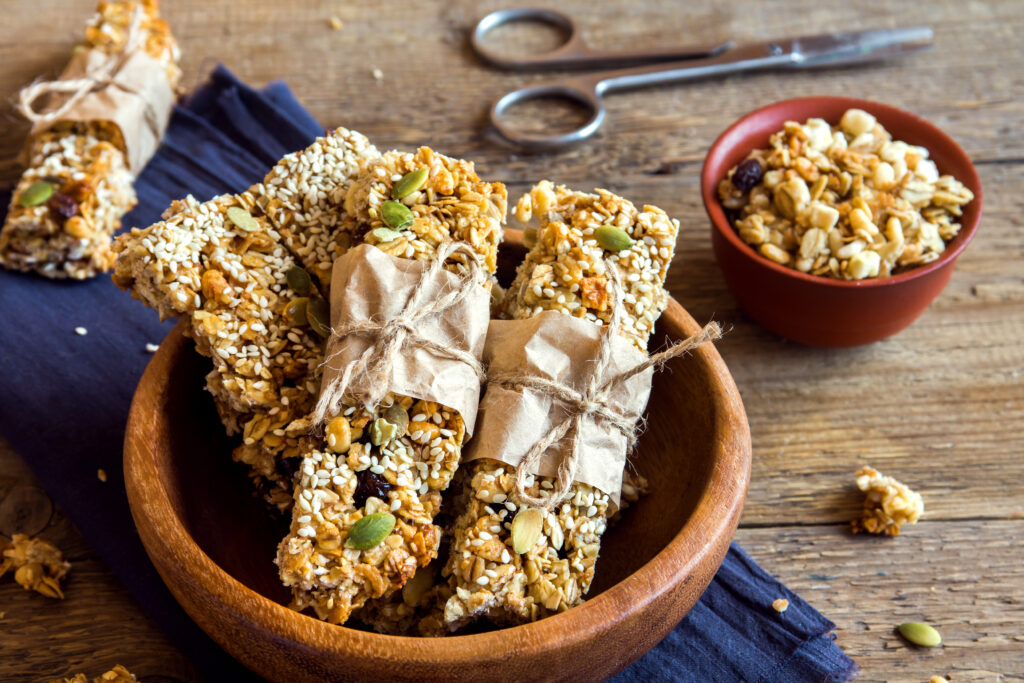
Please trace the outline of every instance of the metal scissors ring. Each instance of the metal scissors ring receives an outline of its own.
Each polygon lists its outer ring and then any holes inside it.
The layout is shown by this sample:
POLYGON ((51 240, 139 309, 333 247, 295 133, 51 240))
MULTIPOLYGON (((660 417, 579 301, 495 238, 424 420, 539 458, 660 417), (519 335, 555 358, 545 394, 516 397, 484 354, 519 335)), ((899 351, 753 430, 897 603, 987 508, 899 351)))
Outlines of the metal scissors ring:
POLYGON ((490 119, 496 131, 509 142, 534 151, 550 151, 576 144, 592 136, 607 118, 602 96, 610 92, 672 82, 686 81, 744 71, 790 68, 804 68, 869 62, 907 54, 931 47, 933 33, 928 27, 832 33, 736 46, 732 41, 718 44, 625 52, 595 51, 585 45, 574 21, 566 15, 550 9, 521 8, 492 12, 479 21, 472 32, 471 43, 477 55, 494 66, 508 70, 574 70, 612 66, 627 67, 611 71, 573 76, 561 80, 511 91, 497 100, 491 108, 490 119), (503 121, 503 115, 511 106, 524 101, 552 97, 570 99, 584 106, 591 113, 588 121, 575 130, 553 135, 529 134, 517 131, 503 121), (505 57, 487 48, 484 38, 493 28, 516 21, 534 21, 557 27, 568 33, 568 41, 552 51, 522 58, 505 57))

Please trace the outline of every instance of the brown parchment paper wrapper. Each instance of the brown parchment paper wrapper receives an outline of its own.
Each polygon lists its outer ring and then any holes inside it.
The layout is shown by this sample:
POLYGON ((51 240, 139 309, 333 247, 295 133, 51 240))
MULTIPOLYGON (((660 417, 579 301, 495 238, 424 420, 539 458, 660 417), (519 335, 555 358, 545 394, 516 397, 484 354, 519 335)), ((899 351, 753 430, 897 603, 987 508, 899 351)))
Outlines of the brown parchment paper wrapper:
MULTIPOLYGON (((121 64, 109 83, 85 95, 56 121, 39 121, 33 127, 30 135, 34 136, 61 122, 84 122, 99 121, 110 122, 120 130, 129 168, 136 177, 158 148, 169 121, 175 97, 163 65, 140 49, 128 55, 120 54, 111 55, 98 50, 81 50, 75 53, 58 80, 63 81, 85 78, 104 70, 104 64, 113 61, 121 64)), ((59 93, 51 95, 51 104, 48 109, 52 112, 68 99, 69 95, 59 93)))
MULTIPOLYGON (((525 320, 491 320, 484 352, 484 362, 490 372, 505 372, 537 376, 560 382, 582 391, 593 369, 604 330, 592 322, 572 317, 556 311, 547 311, 525 320)), ((536 442, 567 417, 567 413, 557 400, 534 390, 516 391, 489 383, 479 409, 478 434, 464 453, 463 462, 484 458, 498 460, 516 467, 536 442)), ((623 433, 599 420, 588 416, 582 423, 579 466, 575 479, 601 490, 618 506, 629 442, 623 433)), ((638 421, 647 405, 654 370, 648 369, 623 383, 620 390, 611 394, 608 406, 638 421)), ((648 357, 626 340, 616 336, 611 339, 612 351, 607 369, 600 379, 602 383, 644 362, 648 357)), ((555 478, 567 437, 545 451, 534 474, 555 478)))
MULTIPOLYGON (((394 317, 404 309, 428 266, 425 262, 391 256, 370 245, 359 245, 335 260, 332 273, 331 290, 331 326, 335 327, 341 322, 373 320, 381 322, 394 317)), ((422 348, 407 347, 395 360, 388 390, 397 394, 436 402, 455 410, 463 417, 468 438, 473 433, 480 395, 480 382, 475 371, 462 362, 441 356, 422 348)), ((468 297, 418 326, 418 335, 447 346, 460 348, 481 359, 490 315, 490 294, 486 286, 477 286, 468 297)), ((350 335, 336 343, 328 342, 322 387, 334 382, 345 366, 357 359, 374 342, 368 335, 350 335)), ((463 277, 442 269, 435 280, 424 283, 428 295, 441 293, 460 286, 463 277)), ((358 381, 353 383, 353 390, 361 391, 358 381)))

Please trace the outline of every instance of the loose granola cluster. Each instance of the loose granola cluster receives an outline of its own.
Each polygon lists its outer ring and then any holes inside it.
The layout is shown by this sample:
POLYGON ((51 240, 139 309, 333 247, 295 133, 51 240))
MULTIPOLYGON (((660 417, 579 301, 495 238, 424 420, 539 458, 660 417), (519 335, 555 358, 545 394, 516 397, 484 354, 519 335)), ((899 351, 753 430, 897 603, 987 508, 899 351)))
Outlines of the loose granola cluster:
MULTIPOLYGON (((458 412, 437 403, 392 395, 371 413, 352 402, 327 424, 325 440, 307 439, 303 444, 304 460, 296 492, 291 531, 280 546, 277 559, 283 583, 292 588, 295 608, 312 607, 321 618, 340 624, 367 601, 392 594, 437 556, 441 532, 433 522, 441 507, 441 492, 448 487, 460 461, 466 426, 458 412), (381 544, 366 550, 343 547, 355 523, 382 510, 395 517, 395 527, 381 544)), ((506 211, 506 192, 503 184, 481 182, 471 163, 445 157, 424 146, 415 155, 392 152, 364 162, 346 197, 344 216, 346 228, 355 238, 397 257, 431 262, 440 246, 450 240, 468 242, 492 274, 506 211), (383 213, 397 193, 409 214, 401 224, 383 213), (403 178, 413 178, 415 183, 406 182, 407 194, 394 189, 403 178)), ((456 272, 464 271, 464 257, 456 256, 447 267, 456 272)))
POLYGON ((936 260, 959 231, 962 207, 974 199, 971 191, 950 175, 941 176, 927 149, 894 140, 870 113, 850 108, 836 127, 814 117, 802 124, 791 121, 770 138, 770 148, 754 151, 719 183, 718 194, 723 206, 734 215, 733 225, 742 239, 770 261, 813 275, 849 280, 888 276, 936 260))
MULTIPOLYGON (((110 241, 120 226, 121 219, 136 203, 122 130, 109 121, 72 122, 62 121, 30 139, 26 153, 28 165, 15 190, 7 217, 0 233, 0 264, 13 270, 34 271, 47 277, 84 279, 109 270, 114 262, 110 241)), ((160 18, 156 0, 142 0, 138 2, 102 1, 85 29, 85 41, 79 48, 117 54, 123 52, 131 24, 139 13, 144 51, 163 65, 173 91, 180 82, 179 51, 166 23, 160 18)))
POLYGON ((61 552, 56 546, 46 541, 21 534, 14 534, 9 542, 0 537, 0 579, 9 571, 14 570, 14 580, 27 590, 35 591, 47 597, 63 599, 64 596, 59 583, 70 570, 71 564, 64 560, 61 552))
POLYGON ((904 484, 891 477, 885 476, 872 468, 865 466, 856 473, 856 482, 859 489, 866 493, 863 510, 860 518, 851 522, 853 533, 863 532, 895 536, 899 535, 901 526, 905 524, 916 524, 924 510, 923 498, 904 484))
MULTIPOLYGON (((518 271, 505 302, 508 317, 523 319, 551 309, 604 325, 611 319, 613 302, 609 300, 607 263, 615 263, 625 283, 622 335, 644 352, 655 321, 668 301, 662 285, 674 250, 678 224, 657 207, 645 206, 642 211, 626 200, 601 189, 596 195, 577 192, 542 180, 519 202, 516 215, 524 223, 536 215, 540 225, 527 233, 531 249, 518 271), (595 231, 610 224, 629 237, 614 250, 604 247, 595 231)), ((514 493, 514 470, 503 463, 479 459, 465 468, 464 488, 454 528, 451 553, 444 571, 455 591, 444 607, 444 621, 452 630, 483 616, 499 624, 521 623, 566 610, 580 603, 589 589, 608 515, 614 513, 607 494, 581 483, 574 484, 565 500, 544 514, 538 539, 524 554, 513 551, 512 523, 521 506, 514 493)), ((554 486, 552 478, 529 477, 529 495, 554 486)), ((641 479, 624 483, 635 494, 647 484, 641 479)))
MULTIPOLYGON (((122 665, 118 664, 112 669, 98 676, 91 679, 91 683, 134 683, 139 679, 122 665)), ((89 683, 90 679, 83 673, 79 673, 69 678, 55 679, 49 683, 89 683)))

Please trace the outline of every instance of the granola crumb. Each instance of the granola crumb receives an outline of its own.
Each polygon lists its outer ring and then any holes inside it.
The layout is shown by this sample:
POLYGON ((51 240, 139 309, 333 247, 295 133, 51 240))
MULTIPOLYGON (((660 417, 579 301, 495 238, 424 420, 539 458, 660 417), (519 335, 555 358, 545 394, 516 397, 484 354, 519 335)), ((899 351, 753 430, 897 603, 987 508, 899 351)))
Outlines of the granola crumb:
POLYGON ((776 612, 781 613, 785 612, 789 606, 789 601, 784 598, 778 598, 772 602, 772 607, 776 612))
POLYGON ((14 580, 27 590, 33 590, 47 597, 64 599, 59 581, 67 575, 71 567, 70 563, 64 560, 60 550, 49 542, 22 534, 15 534, 10 541, 0 540, 0 578, 10 570, 14 570, 14 580))
MULTIPOLYGON (((122 665, 118 664, 112 669, 99 676, 92 679, 92 683, 133 683, 137 681, 137 677, 122 665)), ((50 681, 50 683, 89 683, 89 680, 84 673, 79 673, 69 678, 60 678, 50 681)))
POLYGON ((155 353, 159 349, 159 345, 151 343, 146 343, 145 348, 146 352, 151 353, 155 353))
POLYGON ((80 336, 85 336, 88 332, 86 328, 81 326, 79 326, 74 329, 75 333, 80 336))
POLYGON ((383 80, 383 72, 378 68, 373 68, 371 72, 374 79, 379 82, 383 80))
POLYGON ((942 676, 934 675, 929 678, 929 683, 950 683, 950 680, 942 676))
POLYGON ((102 482, 106 482, 107 480, 107 474, 104 469, 101 468, 97 470, 97 478, 102 482))
POLYGON ((904 484, 865 465, 856 474, 858 488, 866 494, 861 518, 850 522, 853 533, 863 532, 899 536, 901 524, 916 524, 924 510, 923 498, 904 484))
POLYGON ((338 16, 333 16, 328 19, 328 23, 331 29, 338 31, 343 28, 343 22, 338 16))

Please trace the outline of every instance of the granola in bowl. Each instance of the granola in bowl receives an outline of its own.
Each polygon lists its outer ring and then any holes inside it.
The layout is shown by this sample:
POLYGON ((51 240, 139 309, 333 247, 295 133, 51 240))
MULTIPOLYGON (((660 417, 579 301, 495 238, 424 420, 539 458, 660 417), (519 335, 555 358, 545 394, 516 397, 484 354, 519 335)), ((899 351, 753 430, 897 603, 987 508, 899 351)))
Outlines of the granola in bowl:
POLYGON ((951 175, 940 175, 926 148, 896 140, 869 112, 851 107, 834 127, 821 118, 809 118, 806 122, 786 121, 782 130, 771 135, 769 148, 754 150, 718 183, 717 195, 739 237, 767 260, 798 271, 832 279, 859 280, 892 275, 937 260, 961 228, 962 208, 974 199, 972 191, 951 175))

